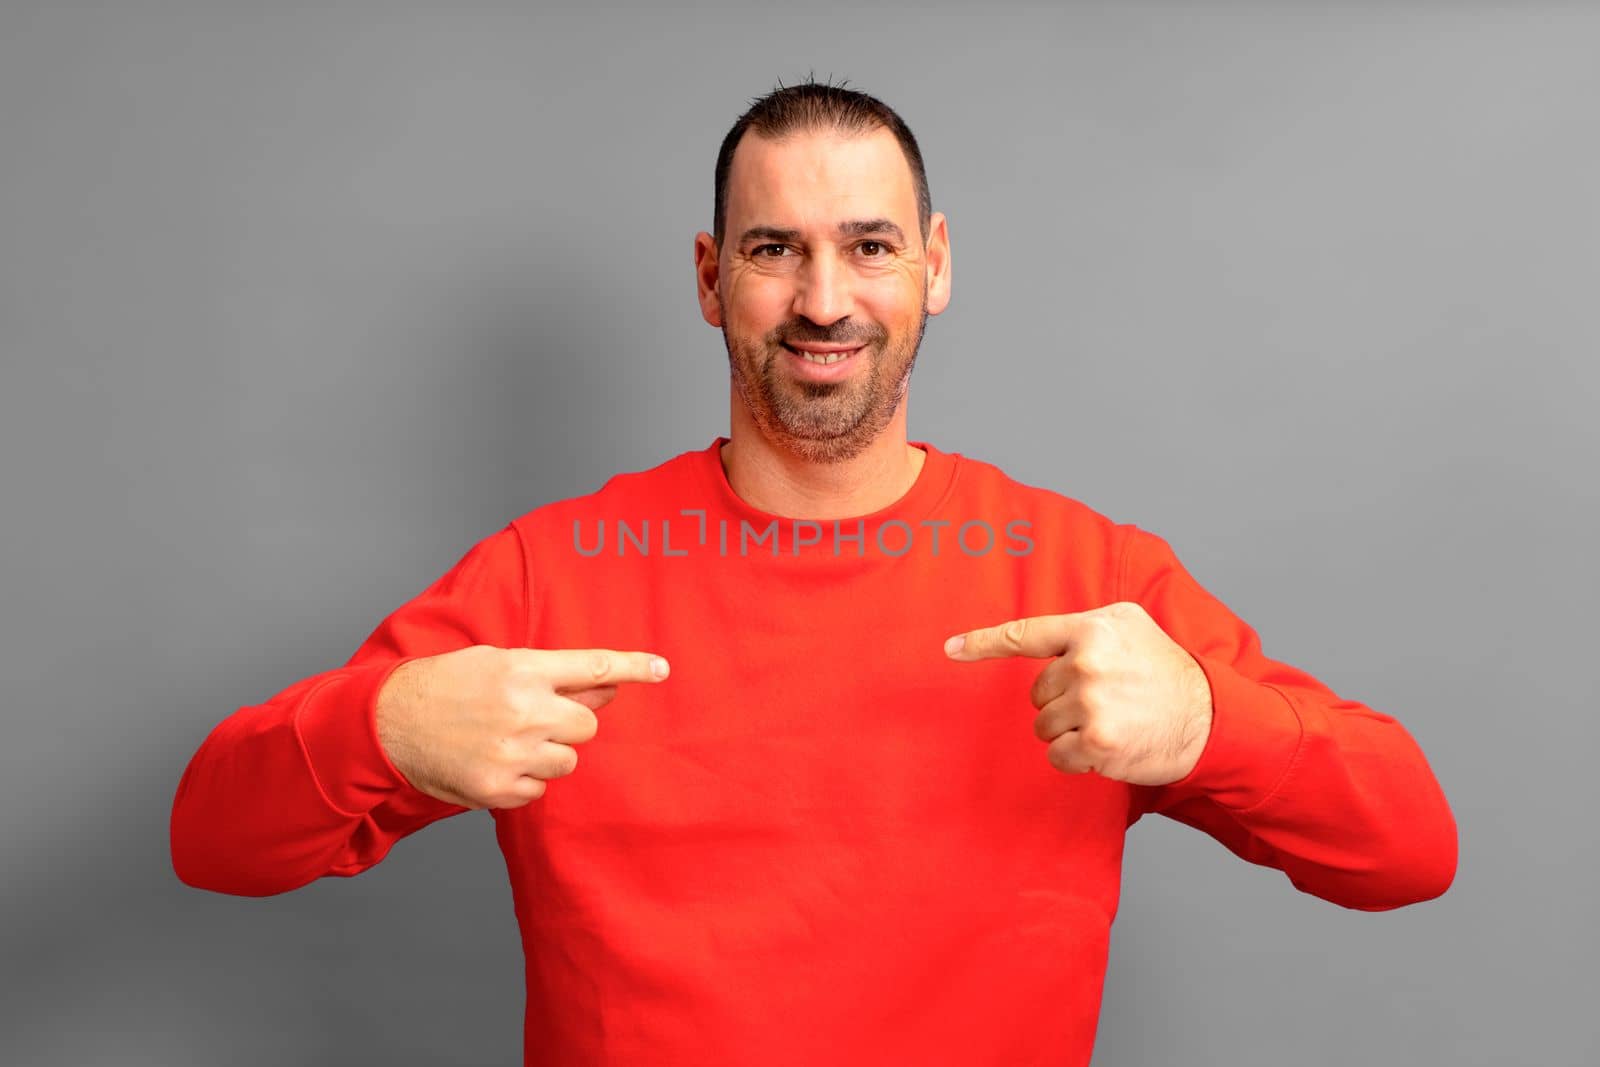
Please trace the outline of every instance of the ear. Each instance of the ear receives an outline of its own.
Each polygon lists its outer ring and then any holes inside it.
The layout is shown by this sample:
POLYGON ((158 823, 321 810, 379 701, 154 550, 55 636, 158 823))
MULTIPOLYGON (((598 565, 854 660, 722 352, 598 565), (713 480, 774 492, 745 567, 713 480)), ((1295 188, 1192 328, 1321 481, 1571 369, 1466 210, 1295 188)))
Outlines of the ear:
POLYGON ((927 309, 929 315, 937 315, 945 309, 950 299, 951 273, 951 255, 946 216, 942 213, 932 213, 930 220, 929 237, 926 251, 927 309))
POLYGON ((720 328, 723 324, 719 277, 719 253, 712 234, 702 231, 695 236, 694 256, 697 290, 702 316, 709 325, 720 328))

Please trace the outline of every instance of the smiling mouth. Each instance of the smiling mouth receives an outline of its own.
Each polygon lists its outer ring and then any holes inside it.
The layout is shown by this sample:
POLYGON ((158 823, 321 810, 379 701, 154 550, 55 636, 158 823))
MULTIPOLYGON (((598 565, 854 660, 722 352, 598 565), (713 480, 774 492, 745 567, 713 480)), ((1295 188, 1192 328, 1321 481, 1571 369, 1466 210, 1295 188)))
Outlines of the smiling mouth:
POLYGON ((840 362, 860 352, 866 345, 850 349, 838 351, 818 353, 805 351, 783 344, 784 349, 810 363, 827 366, 840 362))

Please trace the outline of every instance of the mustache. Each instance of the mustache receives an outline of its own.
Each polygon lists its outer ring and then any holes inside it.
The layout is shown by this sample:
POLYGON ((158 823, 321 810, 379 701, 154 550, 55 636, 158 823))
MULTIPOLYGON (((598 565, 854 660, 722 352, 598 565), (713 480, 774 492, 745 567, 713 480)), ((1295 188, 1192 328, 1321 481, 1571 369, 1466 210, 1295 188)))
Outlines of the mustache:
POLYGON ((827 327, 808 322, 794 321, 774 331, 772 337, 777 343, 792 345, 802 343, 855 346, 877 342, 881 339, 881 330, 864 330, 842 320, 827 327))

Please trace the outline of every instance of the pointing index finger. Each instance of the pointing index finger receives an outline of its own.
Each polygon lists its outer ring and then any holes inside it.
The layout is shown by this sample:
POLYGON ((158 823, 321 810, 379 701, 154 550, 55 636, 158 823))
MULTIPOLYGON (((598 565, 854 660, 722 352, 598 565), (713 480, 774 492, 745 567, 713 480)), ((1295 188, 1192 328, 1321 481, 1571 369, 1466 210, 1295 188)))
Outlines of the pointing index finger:
POLYGON ((603 649, 541 649, 529 651, 537 658, 537 666, 555 689, 579 688, 583 689, 627 683, 651 683, 660 681, 668 675, 668 663, 662 657, 646 652, 603 649))
POLYGON ((969 661, 1013 656, 1052 657, 1064 654, 1077 617, 1075 613, 1014 619, 1004 623, 955 635, 946 642, 945 648, 950 657, 959 661, 969 661))

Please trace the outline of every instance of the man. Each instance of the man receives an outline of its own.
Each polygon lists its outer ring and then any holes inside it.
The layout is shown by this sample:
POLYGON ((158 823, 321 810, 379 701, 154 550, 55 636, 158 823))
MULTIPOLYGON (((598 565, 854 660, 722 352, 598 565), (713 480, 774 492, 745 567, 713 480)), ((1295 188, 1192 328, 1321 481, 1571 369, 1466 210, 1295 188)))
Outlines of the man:
POLYGON ((1207 832, 1245 860, 1284 871, 1297 888, 1349 908, 1380 911, 1439 896, 1454 879, 1457 834, 1449 807, 1420 750, 1397 720, 1337 695, 1308 673, 1265 657, 1253 630, 1195 582, 1163 539, 1056 493, 1017 484, 992 465, 906 437, 906 389, 925 323, 950 300, 951 256, 945 216, 932 212, 917 142, 893 110, 863 93, 808 82, 762 97, 730 131, 717 162, 713 232, 696 235, 694 260, 702 315, 723 332, 731 373, 730 436, 514 519, 383 622, 344 667, 315 676, 220 723, 191 760, 175 797, 171 839, 176 873, 189 885, 248 896, 284 892, 326 875, 352 876, 380 862, 397 840, 442 817, 489 808, 507 864, 526 957, 527 1064, 1087 1064, 1092 1050, 1127 826, 1155 811, 1207 832))

